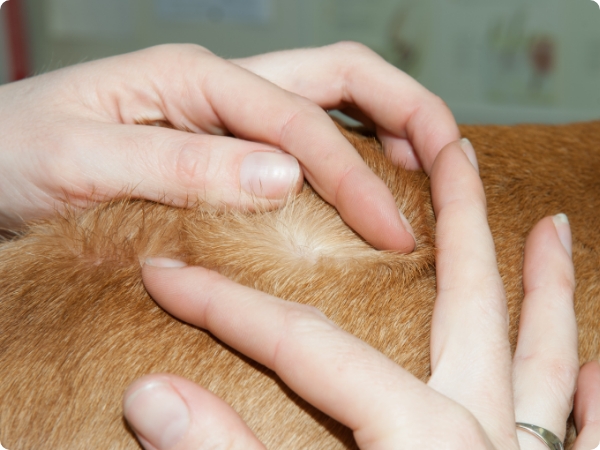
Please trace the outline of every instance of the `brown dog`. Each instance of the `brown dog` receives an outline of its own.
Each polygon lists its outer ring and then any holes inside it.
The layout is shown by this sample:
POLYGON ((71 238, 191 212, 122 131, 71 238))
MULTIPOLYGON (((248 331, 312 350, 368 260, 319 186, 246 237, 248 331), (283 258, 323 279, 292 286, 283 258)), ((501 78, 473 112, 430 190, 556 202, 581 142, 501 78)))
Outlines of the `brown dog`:
MULTIPOLYGON (((178 209, 145 201, 115 201, 77 215, 73 214, 32 225, 24 235, 0 246, 0 441, 11 450, 44 448, 71 449, 95 448, 128 449, 139 448, 122 417, 121 400, 125 388, 137 377, 154 372, 170 372, 189 378, 215 392, 234 407, 269 449, 319 449, 356 448, 350 431, 301 400, 266 369, 231 350, 205 332, 185 324, 165 313, 149 298, 141 281, 139 259, 149 255, 174 257, 215 269, 242 283, 286 299, 315 305, 341 326, 378 349, 422 379, 428 378, 430 317, 435 296, 433 232, 434 224, 426 175, 394 168, 384 157, 375 139, 347 134, 373 171, 385 180, 415 230, 418 249, 408 256, 374 250, 358 237, 308 186, 282 210, 254 214, 178 209)), ((564 212, 571 220, 577 283, 576 306, 579 327, 581 363, 600 357, 600 151, 600 122, 562 126, 462 127, 461 132, 475 144, 488 200, 490 225, 494 236, 511 315, 511 339, 514 344, 522 295, 521 268, 524 239, 534 224, 544 216, 564 212)))

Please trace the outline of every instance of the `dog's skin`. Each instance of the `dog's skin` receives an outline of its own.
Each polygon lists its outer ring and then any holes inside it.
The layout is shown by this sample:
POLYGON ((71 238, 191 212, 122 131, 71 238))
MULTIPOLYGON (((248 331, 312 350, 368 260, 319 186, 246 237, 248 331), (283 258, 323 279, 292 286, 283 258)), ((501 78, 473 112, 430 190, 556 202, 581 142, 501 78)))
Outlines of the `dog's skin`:
MULTIPOLYGON (((385 158, 375 139, 347 134, 372 169, 385 180, 415 231, 418 249, 407 255, 376 251, 358 237, 308 186, 282 210, 252 214, 210 211, 201 207, 185 210, 139 200, 116 201, 79 214, 73 214, 32 225, 23 235, 0 246, 0 442, 11 450, 46 448, 68 449, 90 448, 133 449, 139 446, 122 418, 121 399, 126 386, 142 375, 155 372, 177 373, 206 387, 230 403, 269 449, 319 449, 356 448, 350 431, 301 400, 267 370, 221 344, 204 331, 191 327, 166 314, 148 296, 141 281, 139 260, 151 255, 172 257, 213 268, 235 280, 283 298, 316 306, 333 320, 424 380, 428 377, 430 318, 435 297, 434 222, 426 175, 393 167, 385 158)), ((511 342, 515 342, 522 291, 521 272, 524 239, 534 224, 544 216, 565 212, 570 219, 573 235, 573 255, 577 278, 576 307, 579 330, 579 348, 581 363, 600 358, 600 154, 600 122, 559 126, 463 126, 460 131, 471 140, 477 152, 488 201, 489 219, 498 254, 499 267, 505 284, 511 320, 511 342)))

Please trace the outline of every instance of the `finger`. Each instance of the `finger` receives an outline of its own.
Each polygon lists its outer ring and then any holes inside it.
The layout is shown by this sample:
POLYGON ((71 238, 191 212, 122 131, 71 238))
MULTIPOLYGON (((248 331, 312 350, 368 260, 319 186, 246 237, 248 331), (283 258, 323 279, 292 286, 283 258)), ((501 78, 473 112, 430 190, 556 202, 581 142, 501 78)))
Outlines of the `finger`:
POLYGON ((66 173, 72 174, 70 195, 75 198, 86 197, 86 193, 92 192, 99 201, 125 194, 169 203, 179 206, 191 206, 199 201, 206 202, 216 207, 232 206, 250 209, 257 207, 268 208, 280 206, 290 193, 297 192, 301 189, 303 179, 299 164, 294 157, 268 145, 228 137, 187 133, 180 131, 155 127, 130 125, 94 124, 95 139, 89 139, 89 134, 83 133, 64 137, 70 140, 63 147, 68 154, 47 164, 51 172, 61 177, 66 173))
POLYGON ((578 435, 573 450, 594 450, 600 448, 600 365, 596 360, 581 367, 577 383, 577 389, 574 402, 574 417, 578 435))
POLYGON ((460 141, 446 146, 440 153, 433 167, 431 175, 432 194, 436 216, 436 247, 437 297, 432 320, 431 351, 432 376, 429 385, 461 404, 474 414, 487 432, 493 442, 506 444, 509 436, 516 441, 514 426, 514 410, 511 403, 511 358, 508 338, 508 319, 503 287, 497 268, 494 245, 487 221, 485 197, 482 184, 476 170, 461 147, 460 141))
POLYGON ((123 407, 125 418, 146 450, 227 450, 231 449, 248 450, 265 448, 233 409, 223 401, 212 393, 190 381, 178 376, 169 374, 152 374, 144 377, 134 382, 124 394, 123 407))
POLYGON ((269 80, 287 90, 308 98, 325 109, 339 108, 349 105, 355 105, 377 124, 386 135, 399 137, 397 141, 392 138, 387 138, 393 160, 402 161, 406 146, 403 142, 405 134, 416 150, 426 171, 430 171, 438 152, 449 142, 457 140, 460 136, 456 123, 450 110, 441 99, 430 92, 413 79, 361 44, 345 42, 316 49, 301 49, 267 54, 249 58, 234 60, 235 63, 269 80))
POLYGON ((216 273, 200 267, 181 267, 180 263, 153 257, 143 268, 144 282, 151 296, 168 312, 185 321, 208 330, 224 342, 253 359, 275 371, 290 388, 316 407, 352 429, 361 448, 412 448, 411 442, 432 442, 448 448, 465 448, 446 445, 458 436, 481 444, 481 448, 486 448, 487 442, 472 417, 463 409, 428 388, 418 380, 362 341, 341 330, 314 308, 282 300, 237 284, 216 273), (460 426, 464 433, 456 433, 454 426, 460 426), (436 425, 432 431, 430 424, 432 419, 436 425))
POLYGON ((385 130, 380 128, 377 133, 387 157, 396 165, 404 168, 408 170, 418 170, 422 169, 422 165, 416 152, 415 151, 413 146, 407 138, 403 138, 393 135, 385 130))
MULTIPOLYGON (((571 257, 571 235, 567 217, 562 214, 540 220, 531 232, 526 242, 523 273, 524 297, 520 319, 519 336, 513 362, 513 376, 516 420, 545 428, 551 431, 564 441, 566 430, 566 420, 570 413, 579 367, 577 349, 577 328, 573 303, 575 279, 571 257)), ((524 432, 519 432, 518 436, 523 448, 537 448, 538 440, 524 432)))
MULTIPOLYGON (((336 208, 345 222, 376 248, 408 252, 414 250, 415 240, 402 218, 393 196, 383 181, 373 174, 356 151, 340 132, 326 113, 312 101, 284 90, 259 76, 221 59, 196 46, 163 46, 139 52, 139 70, 149 86, 161 86, 161 91, 147 94, 143 105, 139 107, 139 101, 132 101, 133 112, 124 107, 112 119, 130 123, 139 122, 146 118, 155 119, 162 114, 170 122, 179 127, 186 127, 193 131, 220 132, 225 128, 239 138, 269 144, 294 156, 299 160, 305 177, 322 197, 336 208), (178 66, 177 76, 165 82, 165 74, 155 70, 155 66, 147 61, 171 61, 178 66)), ((102 88, 109 92, 114 88, 108 85, 102 88)), ((123 79, 132 75, 117 74, 123 79)))
POLYGON ((422 166, 411 143, 406 136, 405 132, 400 133, 395 135, 378 126, 360 110, 355 107, 348 107, 338 110, 343 114, 361 123, 366 128, 375 131, 382 145, 384 152, 394 165, 410 170, 421 170, 422 166))
MULTIPOLYGON (((376 128, 376 124, 367 116, 359 109, 354 106, 349 106, 336 110, 328 110, 329 114, 333 111, 338 111, 344 115, 358 122, 365 128, 374 132, 376 128)), ((356 124, 349 123, 351 126, 356 124)))

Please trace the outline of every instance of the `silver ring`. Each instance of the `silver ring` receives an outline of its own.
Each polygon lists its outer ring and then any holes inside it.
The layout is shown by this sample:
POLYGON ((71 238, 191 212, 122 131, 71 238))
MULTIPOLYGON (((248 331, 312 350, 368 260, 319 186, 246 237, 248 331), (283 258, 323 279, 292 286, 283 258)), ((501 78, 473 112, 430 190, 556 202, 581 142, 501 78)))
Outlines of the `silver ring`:
POLYGON ((517 422, 516 427, 524 430, 535 436, 540 440, 547 445, 549 449, 554 450, 565 450, 562 441, 553 433, 548 430, 538 426, 530 424, 525 423, 517 422))

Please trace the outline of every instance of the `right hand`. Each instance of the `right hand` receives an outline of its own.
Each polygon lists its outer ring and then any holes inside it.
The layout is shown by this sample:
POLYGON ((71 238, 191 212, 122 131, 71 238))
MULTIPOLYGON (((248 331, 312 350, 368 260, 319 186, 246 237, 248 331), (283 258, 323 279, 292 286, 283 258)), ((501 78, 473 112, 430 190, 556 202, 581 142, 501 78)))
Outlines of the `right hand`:
MULTIPOLYGON (((503 287, 496 264, 494 245, 487 222, 484 191, 477 172, 456 142, 443 149, 432 168, 431 179, 437 223, 436 236, 437 297, 432 321, 431 346, 431 378, 426 385, 367 344, 337 327, 314 308, 285 301, 239 285, 210 270, 160 258, 150 258, 143 268, 143 279, 150 294, 169 313, 189 323, 206 329, 230 346, 276 372, 285 383, 308 402, 352 429, 361 449, 407 448, 443 449, 509 449, 546 450, 540 441, 516 430, 515 421, 531 423, 547 428, 563 439, 578 373, 577 334, 573 302, 574 281, 569 224, 556 218, 544 218, 534 229, 527 240, 524 265, 524 298, 517 349, 513 360, 508 339, 508 317, 503 287)), ((124 414, 146 449, 264 448, 235 412, 215 395, 189 381, 173 375, 157 373, 138 380, 125 392, 124 414)), ((600 431, 591 414, 582 413, 582 437, 600 431)), ((600 405, 600 389, 589 390, 595 397, 579 404, 586 413, 600 405)))
POLYGON ((0 87, 0 227, 19 227, 22 222, 51 215, 66 202, 82 207, 128 195, 186 207, 201 201, 217 207, 270 208, 279 206, 289 193, 300 189, 304 176, 324 199, 338 209, 345 222, 376 248, 410 253, 416 244, 411 229, 384 182, 374 175, 321 107, 352 105, 364 111, 385 131, 393 156, 410 150, 410 141, 427 164, 447 142, 458 138, 458 128, 450 112, 440 99, 369 50, 357 44, 343 44, 317 49, 277 53, 230 63, 201 47, 190 45, 166 45, 69 67, 0 87), (194 133, 135 124, 144 121, 165 121, 194 133), (281 84, 285 81, 284 89, 262 77, 281 84))

